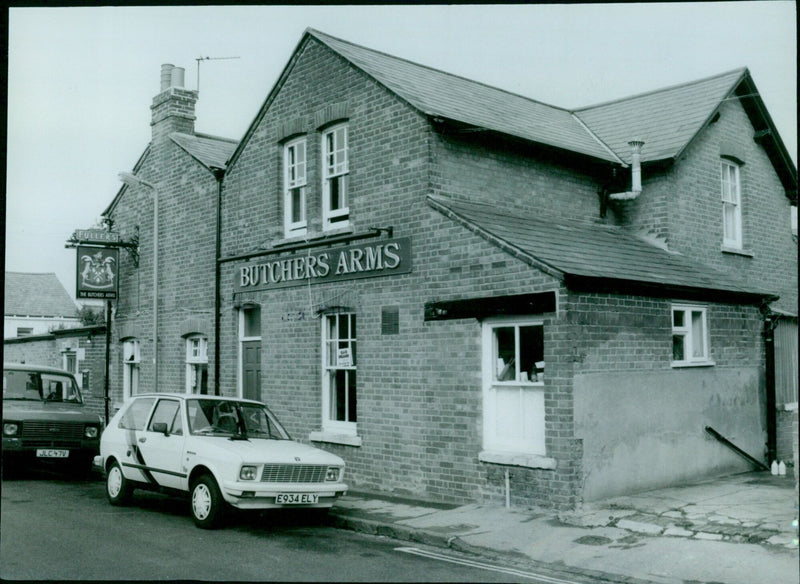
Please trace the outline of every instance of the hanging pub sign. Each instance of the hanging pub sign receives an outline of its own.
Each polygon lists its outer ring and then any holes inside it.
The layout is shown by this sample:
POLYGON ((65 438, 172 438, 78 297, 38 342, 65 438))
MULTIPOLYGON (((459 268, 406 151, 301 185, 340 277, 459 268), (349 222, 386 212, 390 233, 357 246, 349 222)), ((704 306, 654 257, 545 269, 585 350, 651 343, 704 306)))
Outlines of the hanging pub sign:
POLYGON ((109 231, 102 229, 76 229, 73 233, 72 240, 78 243, 94 244, 101 245, 109 243, 120 243, 121 239, 118 233, 109 231))
POLYGON ((397 238, 378 242, 312 250, 303 250, 280 258, 252 263, 237 267, 234 276, 234 292, 263 290, 268 289, 389 275, 402 274, 411 272, 411 238, 397 238))
POLYGON ((77 250, 76 298, 81 299, 116 299, 118 287, 118 249, 101 247, 85 246, 78 245, 77 250))

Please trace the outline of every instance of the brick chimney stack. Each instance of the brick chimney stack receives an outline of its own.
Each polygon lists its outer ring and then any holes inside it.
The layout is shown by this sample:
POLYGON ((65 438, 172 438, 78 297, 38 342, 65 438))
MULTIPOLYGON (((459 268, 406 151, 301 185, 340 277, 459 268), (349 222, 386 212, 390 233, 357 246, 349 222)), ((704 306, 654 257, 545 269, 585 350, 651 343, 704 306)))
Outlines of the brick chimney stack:
POLYGON ((161 92, 155 96, 151 107, 152 115, 151 125, 153 142, 159 142, 174 132, 189 134, 194 134, 195 106, 198 95, 196 91, 187 90, 183 87, 185 69, 169 64, 163 64, 161 70, 161 92))

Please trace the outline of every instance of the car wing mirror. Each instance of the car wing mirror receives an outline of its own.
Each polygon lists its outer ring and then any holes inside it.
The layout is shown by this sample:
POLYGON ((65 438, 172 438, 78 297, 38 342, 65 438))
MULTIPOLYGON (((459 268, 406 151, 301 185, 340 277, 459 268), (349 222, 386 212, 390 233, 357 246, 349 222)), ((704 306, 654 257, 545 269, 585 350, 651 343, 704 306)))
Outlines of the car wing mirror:
POLYGON ((154 422, 151 427, 153 431, 158 433, 162 433, 166 436, 169 435, 167 423, 163 422, 154 422))

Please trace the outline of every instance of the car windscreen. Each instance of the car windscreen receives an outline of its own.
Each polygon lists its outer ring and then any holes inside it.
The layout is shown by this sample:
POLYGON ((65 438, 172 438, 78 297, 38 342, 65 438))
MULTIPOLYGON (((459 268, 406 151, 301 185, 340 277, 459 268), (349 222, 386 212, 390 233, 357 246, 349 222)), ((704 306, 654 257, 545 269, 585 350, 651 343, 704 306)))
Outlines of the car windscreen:
POLYGON ((283 440, 290 439, 288 434, 273 415, 263 406, 247 402, 241 402, 226 400, 213 400, 200 398, 187 400, 187 411, 191 435, 205 435, 283 440))
POLYGON ((4 369, 3 376, 3 399, 62 402, 78 404, 82 403, 81 394, 73 378, 66 374, 60 374, 56 372, 43 372, 22 370, 4 369))

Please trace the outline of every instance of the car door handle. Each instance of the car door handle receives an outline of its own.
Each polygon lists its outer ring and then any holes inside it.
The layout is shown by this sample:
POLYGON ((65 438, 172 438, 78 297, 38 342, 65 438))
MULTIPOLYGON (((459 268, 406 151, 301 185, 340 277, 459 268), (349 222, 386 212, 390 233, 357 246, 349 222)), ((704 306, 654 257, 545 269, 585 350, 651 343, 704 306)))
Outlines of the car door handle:
POLYGON ((139 442, 143 443, 146 442, 147 438, 145 437, 141 437, 140 439, 139 437, 139 442))

